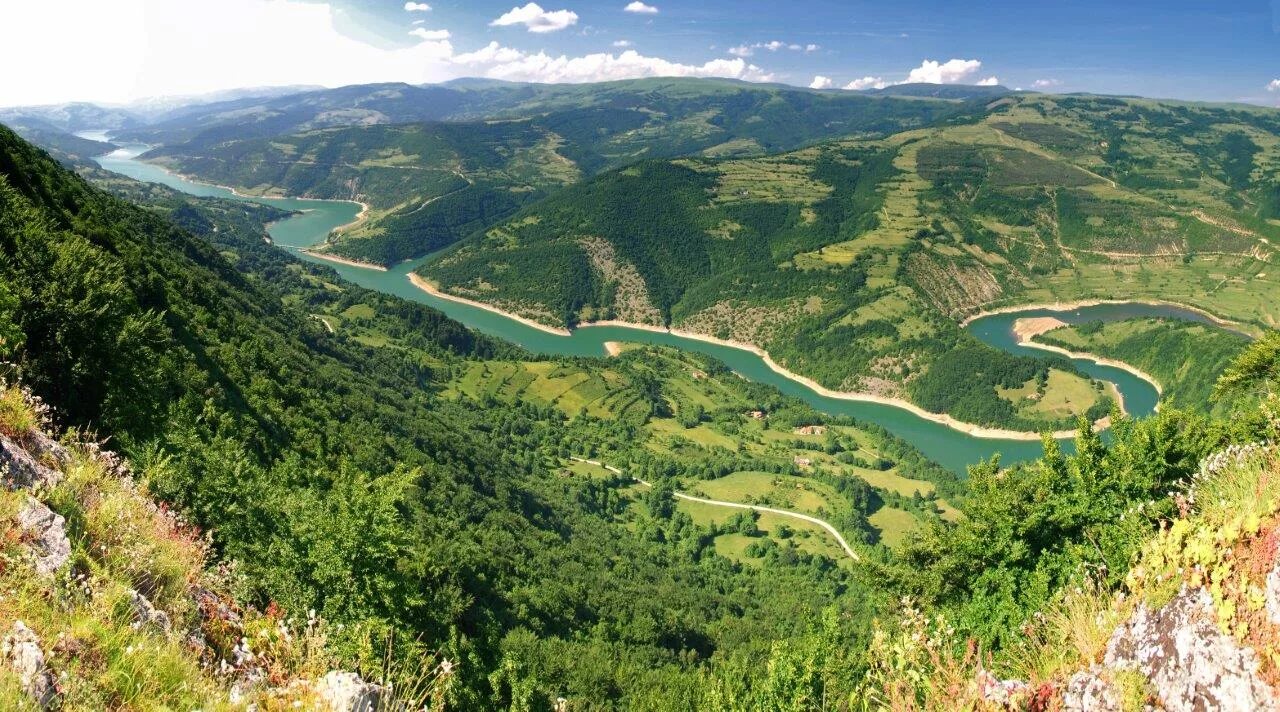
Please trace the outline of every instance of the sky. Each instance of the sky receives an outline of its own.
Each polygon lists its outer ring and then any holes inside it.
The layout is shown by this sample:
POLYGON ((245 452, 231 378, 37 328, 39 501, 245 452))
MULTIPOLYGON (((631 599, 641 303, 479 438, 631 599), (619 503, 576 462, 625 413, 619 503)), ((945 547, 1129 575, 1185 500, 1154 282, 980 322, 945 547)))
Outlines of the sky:
POLYGON ((654 76, 718 76, 835 90, 873 88, 908 81, 1002 85, 1013 88, 1280 105, 1280 0, 1193 2, 1130 0, 1088 0, 959 2, 908 0, 541 0, 534 2, 499 0, 0 0, 0 106, 86 101, 121 104, 151 97, 193 95, 236 88, 285 85, 335 85, 390 81, 426 83, 476 76, 518 81, 579 82, 654 76))

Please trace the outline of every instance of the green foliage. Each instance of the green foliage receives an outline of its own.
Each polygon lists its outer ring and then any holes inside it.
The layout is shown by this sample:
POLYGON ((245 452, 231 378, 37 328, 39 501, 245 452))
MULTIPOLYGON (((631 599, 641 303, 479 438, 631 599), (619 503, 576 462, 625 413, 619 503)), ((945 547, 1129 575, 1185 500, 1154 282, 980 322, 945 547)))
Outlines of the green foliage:
POLYGON ((955 523, 938 522, 900 550, 900 559, 883 570, 903 591, 946 612, 961 630, 994 647, 1011 641, 1026 618, 1047 604, 1057 592, 1088 570, 1113 585, 1122 580, 1132 556, 1174 505, 1164 495, 1177 483, 1195 473, 1200 460, 1225 439, 1226 431, 1202 418, 1169 409, 1143 421, 1119 420, 1113 424, 1113 441, 1109 448, 1083 424, 1076 439, 1076 453, 1066 457, 1055 442, 1046 438, 1043 460, 1002 470, 996 459, 970 469, 970 491, 964 502, 966 517, 955 523))
POLYGON ((1280 378, 1280 332, 1271 331, 1245 349, 1222 374, 1215 387, 1216 394, 1220 397, 1232 396, 1251 391, 1263 390, 1269 393, 1273 392, 1275 385, 1280 378))

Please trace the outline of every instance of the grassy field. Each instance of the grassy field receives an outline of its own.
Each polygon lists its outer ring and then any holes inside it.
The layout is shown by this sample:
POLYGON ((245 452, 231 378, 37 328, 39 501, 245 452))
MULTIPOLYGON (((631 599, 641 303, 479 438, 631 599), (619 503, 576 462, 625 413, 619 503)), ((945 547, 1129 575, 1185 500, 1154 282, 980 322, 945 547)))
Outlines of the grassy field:
POLYGON ((1083 413, 1107 397, 1106 391, 1099 387, 1100 382, 1056 369, 1050 369, 1045 383, 1042 387, 1038 379, 1030 379, 1020 387, 1011 389, 997 388, 999 395, 1013 404, 1021 414, 1028 416, 1041 416, 1054 419, 1071 417, 1076 414, 1083 413))
POLYGON ((713 499, 750 504, 757 504, 817 516, 839 510, 838 496, 822 483, 798 477, 759 472, 736 472, 713 480, 686 482, 684 490, 691 494, 713 499))
MULTIPOLYGON (((732 502, 765 505, 829 519, 850 514, 849 501, 816 475, 858 479, 886 497, 935 496, 937 484, 905 474, 881 434, 846 424, 828 424, 814 432, 803 432, 785 418, 754 419, 748 413, 758 408, 782 408, 771 390, 732 376, 704 357, 667 348, 634 346, 607 360, 581 360, 472 363, 456 372, 444 393, 514 402, 524 401, 557 408, 568 418, 586 417, 605 423, 621 423, 634 433, 602 455, 605 461, 622 466, 638 453, 690 465, 734 457, 768 463, 791 474, 739 469, 713 479, 685 478, 677 488, 685 493, 732 502), (650 378, 657 378, 663 405, 657 411, 640 386, 650 378), (800 457, 811 464, 795 466, 800 457)), ((794 519, 789 525, 796 532, 793 542, 800 550, 838 557, 843 553, 822 529, 794 519)), ((679 508, 703 526, 733 517, 736 509, 679 501, 679 508)), ((561 470, 566 477, 608 479, 608 471, 596 466, 562 459, 561 470)), ((881 541, 897 541, 911 527, 902 519, 879 519, 881 541)), ((751 543, 721 536, 716 550, 732 553, 751 543)), ((646 490, 637 487, 620 489, 632 502, 640 502, 646 490)), ((946 518, 959 513, 942 499, 936 503, 946 518)), ((765 516, 761 524, 767 536, 782 541, 771 533, 773 517, 765 516)), ((802 422, 814 422, 815 415, 800 415, 805 409, 795 412, 802 422)))
POLYGON ((1156 319, 1134 319, 1117 322, 1085 324, 1058 328, 1038 337, 1040 341, 1075 351, 1091 353, 1132 364, 1152 376, 1161 384, 1163 401, 1177 406, 1203 410, 1214 410, 1213 387, 1218 377, 1230 361, 1246 346, 1247 340, 1238 334, 1202 324, 1156 319))

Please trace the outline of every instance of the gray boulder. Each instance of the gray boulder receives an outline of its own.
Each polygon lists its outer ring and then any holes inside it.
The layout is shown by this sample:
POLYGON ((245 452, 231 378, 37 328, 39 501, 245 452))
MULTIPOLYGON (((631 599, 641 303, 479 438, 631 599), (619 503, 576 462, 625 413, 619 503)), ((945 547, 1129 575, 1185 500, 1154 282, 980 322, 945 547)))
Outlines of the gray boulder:
POLYGON ((1251 648, 1242 646, 1231 636, 1222 633, 1217 624, 1213 600, 1204 587, 1184 588, 1170 602, 1153 612, 1143 604, 1130 620, 1115 631, 1107 647, 1104 664, 1114 669, 1136 669, 1149 680, 1164 708, 1170 712, 1198 712, 1202 710, 1243 711, 1265 711, 1278 709, 1274 693, 1259 674, 1259 659, 1251 648))
POLYGON ((38 573, 43 576, 50 577, 64 566, 70 558, 71 548, 65 529, 65 520, 33 497, 28 496, 18 513, 18 524, 35 559, 35 566, 38 573))
POLYGON ((150 600, 135 590, 130 590, 132 604, 134 615, 134 627, 139 628, 145 626, 151 626, 165 633, 169 632, 171 628, 171 620, 167 613, 155 607, 150 600))
MULTIPOLYGON (((60 472, 41 463, 28 450, 6 436, 0 435, 0 483, 8 490, 54 487, 61 478, 60 472)), ((47 438, 43 439, 49 443, 61 447, 47 438)))
POLYGON ((389 690, 382 686, 366 682, 356 673, 334 670, 325 674, 316 684, 316 692, 332 712, 377 712, 384 708, 389 690))
POLYGON ((59 696, 54 675, 46 665, 45 656, 35 633, 21 621, 16 621, 0 647, 0 655, 7 666, 15 672, 24 691, 41 710, 48 709, 55 705, 59 696))

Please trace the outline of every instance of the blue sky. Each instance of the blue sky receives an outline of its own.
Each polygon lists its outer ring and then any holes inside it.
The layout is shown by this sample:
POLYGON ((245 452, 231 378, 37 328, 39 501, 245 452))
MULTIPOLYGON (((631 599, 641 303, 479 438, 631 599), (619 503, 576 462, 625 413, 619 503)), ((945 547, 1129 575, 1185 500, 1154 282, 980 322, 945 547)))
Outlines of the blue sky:
POLYGON ((584 81, 652 75, 724 76, 835 89, 879 86, 909 80, 968 83, 995 81, 1016 88, 1280 104, 1280 1, 1170 2, 1095 0, 966 2, 793 0, 540 0, 534 3, 503 0, 160 0, 5 0, 5 19, 24 30, 0 42, 0 63, 29 69, 0 85, 0 105, 82 99, 120 103, 156 95, 193 94, 237 87, 288 84, 336 85, 376 81, 433 82, 461 76, 481 76, 528 81, 584 81), (69 50, 46 51, 52 41, 69 50))
POLYGON ((754 0, 652 0, 657 14, 621 12, 625 2, 550 0, 539 5, 546 11, 568 9, 577 15, 576 23, 560 31, 535 34, 520 26, 492 27, 488 23, 513 7, 513 2, 435 0, 429 13, 404 12, 402 1, 346 0, 341 7, 365 25, 365 30, 399 43, 407 20, 449 29, 456 46, 480 45, 494 40, 526 50, 571 55, 618 51, 611 43, 628 40, 638 52, 694 65, 725 55, 730 48, 773 42, 821 48, 813 52, 754 48, 749 60, 786 83, 808 85, 816 74, 830 78, 836 87, 867 75, 899 82, 924 60, 976 59, 982 62, 979 78, 996 75, 1004 85, 1030 88, 1038 79, 1055 82, 1054 91, 1086 91, 1183 98, 1276 103, 1278 93, 1265 90, 1270 81, 1280 76, 1280 22, 1275 1, 1151 2, 1116 0, 958 2, 797 0, 793 2, 754 0))

